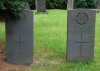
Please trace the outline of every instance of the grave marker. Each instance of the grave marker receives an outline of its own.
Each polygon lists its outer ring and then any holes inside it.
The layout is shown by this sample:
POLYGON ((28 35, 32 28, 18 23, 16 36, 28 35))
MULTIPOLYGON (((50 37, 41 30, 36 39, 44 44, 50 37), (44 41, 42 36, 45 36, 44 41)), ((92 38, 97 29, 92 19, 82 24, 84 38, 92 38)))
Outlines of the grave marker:
POLYGON ((7 61, 8 63, 17 64, 29 64, 33 63, 33 12, 29 10, 23 10, 23 12, 21 14, 21 18, 17 20, 6 20, 6 42, 7 56, 7 61))
POLYGON ((35 0, 36 8, 37 12, 46 12, 46 5, 45 0, 35 0))
POLYGON ((93 60, 94 56, 94 44, 95 28, 95 20, 96 12, 95 10, 83 9, 76 9, 72 10, 68 10, 68 40, 67 59, 69 61, 75 61, 80 60, 84 61, 93 60))

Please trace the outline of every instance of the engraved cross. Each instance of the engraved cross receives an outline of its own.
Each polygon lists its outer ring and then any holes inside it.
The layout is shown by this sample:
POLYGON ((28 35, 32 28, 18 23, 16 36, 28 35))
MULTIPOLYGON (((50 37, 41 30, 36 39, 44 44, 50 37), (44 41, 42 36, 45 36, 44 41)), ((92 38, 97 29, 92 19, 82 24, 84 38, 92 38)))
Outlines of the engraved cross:
POLYGON ((80 44, 80 58, 82 58, 82 51, 83 43, 89 43, 84 41, 83 40, 83 36, 81 34, 81 41, 79 42, 74 42, 80 44))
POLYGON ((26 42, 22 41, 22 37, 20 36, 19 35, 18 40, 16 43, 18 43, 19 47, 19 53, 21 49, 21 47, 22 43, 24 46, 24 43, 26 42))

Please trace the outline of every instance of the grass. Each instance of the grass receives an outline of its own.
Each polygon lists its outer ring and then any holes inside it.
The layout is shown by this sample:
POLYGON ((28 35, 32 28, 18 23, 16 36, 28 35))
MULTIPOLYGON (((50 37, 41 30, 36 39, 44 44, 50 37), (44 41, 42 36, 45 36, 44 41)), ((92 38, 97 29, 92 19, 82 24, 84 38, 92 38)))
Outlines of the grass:
MULTIPOLYGON (((66 47, 67 31, 67 11, 65 10, 48 10, 48 13, 44 14, 35 14, 34 23, 35 21, 34 26, 34 63, 29 67, 30 69, 30 71, 100 71, 100 43, 99 45, 100 39, 100 32, 99 34, 100 28, 100 14, 97 14, 96 23, 95 46, 95 58, 94 62, 90 62, 86 63, 82 62, 67 62, 66 59, 66 47)), ((4 35, 4 25, 2 24, 0 24, 0 38, 4 39, 5 38, 4 35)))
POLYGON ((1 23, 0 21, 0 39, 2 42, 5 38, 5 30, 4 27, 5 29, 4 23, 1 23))

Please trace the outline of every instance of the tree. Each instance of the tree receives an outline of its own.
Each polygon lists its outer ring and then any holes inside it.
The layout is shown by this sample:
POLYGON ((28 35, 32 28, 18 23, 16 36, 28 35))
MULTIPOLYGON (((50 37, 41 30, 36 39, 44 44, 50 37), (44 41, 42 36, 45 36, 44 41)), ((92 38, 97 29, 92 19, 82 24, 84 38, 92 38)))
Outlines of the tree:
POLYGON ((77 8, 96 8, 96 1, 98 0, 75 0, 75 4, 74 7, 77 8))
POLYGON ((20 13, 22 10, 24 6, 21 2, 20 0, 0 0, 0 19, 6 19, 13 18, 11 19, 18 18, 19 18, 20 14, 20 13))
POLYGON ((67 0, 67 9, 73 9, 74 5, 74 0, 67 0))

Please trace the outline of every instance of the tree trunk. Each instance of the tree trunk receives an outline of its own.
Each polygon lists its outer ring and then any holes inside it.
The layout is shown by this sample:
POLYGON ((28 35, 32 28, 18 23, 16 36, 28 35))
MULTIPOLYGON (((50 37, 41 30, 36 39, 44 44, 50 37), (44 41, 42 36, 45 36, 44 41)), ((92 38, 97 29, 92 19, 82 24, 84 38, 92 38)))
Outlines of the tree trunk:
POLYGON ((67 5, 67 10, 73 9, 74 7, 74 0, 68 0, 67 5))

